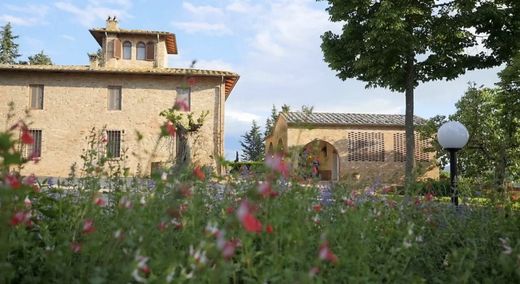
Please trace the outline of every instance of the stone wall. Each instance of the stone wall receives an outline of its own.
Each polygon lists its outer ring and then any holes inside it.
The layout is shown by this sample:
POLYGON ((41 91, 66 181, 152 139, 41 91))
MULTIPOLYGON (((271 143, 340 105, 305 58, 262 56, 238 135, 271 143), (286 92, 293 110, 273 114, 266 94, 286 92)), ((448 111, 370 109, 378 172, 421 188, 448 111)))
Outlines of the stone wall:
MULTIPOLYGON (((175 141, 164 141, 160 143, 155 155, 151 156, 151 152, 155 145, 164 118, 158 116, 160 112, 171 107, 175 103, 176 89, 184 83, 184 77, 180 76, 103 74, 34 72, 0 72, 0 122, 2 126, 8 127, 18 119, 24 117, 24 111, 29 108, 30 98, 30 84, 44 85, 44 110, 30 110, 30 128, 42 130, 42 157, 37 165, 27 165, 23 170, 23 174, 34 173, 41 176, 63 177, 68 175, 70 166, 76 162, 81 169, 82 163, 80 155, 87 146, 85 138, 93 128, 124 131, 122 147, 128 150, 126 164, 134 174, 140 164, 145 174, 150 172, 150 162, 165 162, 170 156, 170 152, 175 152, 175 141), (122 86, 122 110, 108 111, 108 86, 122 86), (6 122, 9 101, 15 102, 16 116, 10 123, 6 122), (145 138, 138 144, 136 131, 140 132, 145 138)), ((216 156, 223 155, 224 95, 224 86, 220 77, 197 77, 197 84, 191 88, 191 110, 196 113, 195 118, 203 111, 210 111, 196 138, 192 137, 191 143, 199 143, 192 151, 193 160, 202 164, 208 164, 219 168, 215 161, 216 156)))

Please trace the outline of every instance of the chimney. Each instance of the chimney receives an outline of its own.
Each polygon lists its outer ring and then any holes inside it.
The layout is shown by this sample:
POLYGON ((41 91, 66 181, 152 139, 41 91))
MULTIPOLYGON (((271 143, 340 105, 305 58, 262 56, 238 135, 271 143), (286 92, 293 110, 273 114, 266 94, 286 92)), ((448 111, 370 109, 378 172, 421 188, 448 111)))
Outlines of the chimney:
POLYGON ((90 68, 95 68, 99 67, 98 57, 97 54, 88 54, 90 63, 90 68))
POLYGON ((106 21, 106 30, 110 30, 112 31, 117 30, 115 31, 119 30, 118 23, 118 22, 115 15, 113 18, 109 16, 106 21))

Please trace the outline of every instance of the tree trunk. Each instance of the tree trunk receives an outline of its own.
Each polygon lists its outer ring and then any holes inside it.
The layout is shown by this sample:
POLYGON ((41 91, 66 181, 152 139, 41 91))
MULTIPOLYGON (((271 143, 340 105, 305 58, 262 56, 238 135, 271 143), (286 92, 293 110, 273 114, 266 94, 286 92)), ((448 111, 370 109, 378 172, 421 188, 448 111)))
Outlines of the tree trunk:
POLYGON ((186 130, 182 127, 177 127, 178 143, 177 148, 176 163, 176 167, 181 168, 189 164, 190 162, 190 150, 188 140, 188 134, 186 130))
POLYGON ((408 56, 406 68, 407 73, 406 77, 405 104, 405 125, 406 147, 405 179, 405 188, 408 190, 415 180, 413 172, 415 156, 414 120, 413 122, 414 114, 414 104, 415 70, 415 57, 413 53, 408 56))

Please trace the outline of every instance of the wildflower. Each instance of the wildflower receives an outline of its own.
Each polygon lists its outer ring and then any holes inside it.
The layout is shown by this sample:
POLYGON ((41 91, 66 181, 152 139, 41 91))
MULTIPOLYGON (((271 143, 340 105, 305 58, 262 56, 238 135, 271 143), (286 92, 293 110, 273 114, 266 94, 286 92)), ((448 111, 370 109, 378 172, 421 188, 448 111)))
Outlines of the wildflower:
POLYGON ((84 221, 83 228, 83 233, 88 234, 95 232, 96 229, 95 228, 92 220, 91 219, 87 219, 84 221))
POLYGON ((195 251, 192 245, 190 245, 189 249, 189 253, 190 255, 194 260, 196 264, 200 264, 204 265, 206 264, 208 260, 206 256, 206 252, 203 250, 199 249, 195 251))
POLYGON ((321 213, 321 209, 322 209, 320 204, 315 204, 317 205, 313 205, 312 208, 314 211, 319 213, 320 211, 321 213))
POLYGON ((132 203, 130 199, 127 198, 129 197, 124 196, 120 199, 119 203, 119 207, 122 208, 131 209, 132 207, 132 203))
POLYGON ((344 204, 349 207, 355 207, 355 204, 353 200, 349 198, 349 199, 344 200, 344 204))
POLYGON ((239 241, 237 240, 230 240, 225 242, 222 248, 222 256, 227 260, 234 256, 235 251, 239 244, 239 241))
POLYGON ((193 170, 193 174, 201 181, 204 181, 205 179, 205 174, 201 168, 200 166, 196 166, 193 170))
POLYGON ((262 225, 260 221, 252 214, 250 206, 248 202, 247 201, 243 201, 237 211, 237 216, 246 231, 251 232, 260 233, 262 230, 262 225))
POLYGON ((100 207, 104 207, 107 203, 106 199, 103 197, 98 197, 94 199, 94 204, 100 207))
POLYGON ((266 227, 266 233, 271 234, 273 233, 273 229, 272 225, 268 224, 266 227))
POLYGON ((218 233, 220 232, 216 224, 212 223, 208 223, 205 228, 205 232, 211 236, 217 236, 221 235, 218 233))
POLYGON ((315 215, 312 219, 315 224, 319 225, 321 222, 319 215, 315 215))
POLYGON ((22 130, 21 141, 23 144, 30 145, 34 143, 34 140, 32 136, 27 128, 28 127, 23 127, 22 130))
POLYGON ((172 122, 168 121, 167 121, 164 126, 164 127, 166 131, 171 137, 175 137, 176 133, 176 129, 172 122))
POLYGON ((30 174, 32 175, 27 176, 24 181, 24 184, 31 186, 37 183, 37 179, 34 174, 30 174))
POLYGON ((180 99, 175 100, 174 109, 179 110, 184 112, 189 111, 189 107, 188 103, 184 100, 180 99))
POLYGON ((16 175, 17 174, 11 173, 7 175, 6 174, 5 181, 7 185, 9 185, 10 188, 15 189, 19 189, 21 186, 22 185, 20 181, 16 175))
POLYGON ((144 195, 142 195, 140 199, 140 203, 143 207, 144 206, 146 205, 146 199, 144 195))
POLYGON ((312 267, 309 271, 308 275, 312 278, 317 275, 320 271, 319 267, 313 266, 315 267, 312 267))
POLYGON ((28 196, 26 196, 24 200, 24 203, 25 207, 29 209, 30 207, 31 209, 32 203, 28 196))
POLYGON ((320 260, 324 260, 330 262, 334 264, 337 263, 338 259, 336 255, 330 250, 328 243, 328 241, 323 241, 319 249, 319 258, 320 260))
POLYGON ((428 202, 432 201, 434 197, 432 193, 428 192, 425 196, 425 200, 428 202))
POLYGON ((276 197, 278 194, 278 192, 273 191, 272 188, 271 184, 268 182, 262 182, 258 187, 258 192, 265 198, 272 197, 276 197))
POLYGON ((124 238, 124 234, 122 229, 120 229, 116 230, 113 234, 113 237, 118 240, 123 240, 124 238))
POLYGON ((269 156, 267 157, 265 162, 266 166, 279 173, 284 177, 288 177, 289 173, 289 169, 288 166, 281 156, 282 155, 275 155, 271 157, 269 156))
POLYGON ((167 229, 168 225, 166 222, 162 221, 157 225, 157 227, 161 233, 162 232, 165 231, 167 229))
POLYGON ((73 242, 70 244, 70 248, 73 253, 78 253, 80 252, 82 247, 80 243, 78 242, 73 242))
POLYGON ((140 283, 146 283, 147 281, 145 277, 146 277, 150 274, 151 270, 148 265, 147 263, 149 259, 150 258, 138 255, 136 257, 137 263, 136 267, 131 274, 135 281, 139 282, 140 283))
POLYGON ((168 174, 166 172, 162 172, 161 176, 161 180, 164 181, 166 181, 168 177, 168 174))
POLYGON ((13 226, 16 226, 22 223, 27 223, 30 221, 31 215, 30 211, 22 212, 24 211, 18 211, 20 212, 16 212, 11 218, 10 224, 13 226))
POLYGON ((230 206, 226 208, 226 212, 228 215, 232 214, 235 210, 235 208, 231 206, 230 206))

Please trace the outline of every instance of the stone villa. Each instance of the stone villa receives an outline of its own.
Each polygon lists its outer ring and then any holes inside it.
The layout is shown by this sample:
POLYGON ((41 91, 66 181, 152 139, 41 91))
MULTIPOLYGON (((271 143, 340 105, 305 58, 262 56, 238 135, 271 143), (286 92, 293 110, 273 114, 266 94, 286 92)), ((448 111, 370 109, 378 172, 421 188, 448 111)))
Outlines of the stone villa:
MULTIPOLYGON (((289 152, 294 148, 299 154, 299 166, 312 167, 313 162, 318 163, 319 175, 322 180, 334 181, 352 178, 364 180, 368 182, 378 180, 382 183, 389 184, 401 184, 404 178, 404 164, 406 155, 405 138, 404 115, 365 114, 343 113, 322 113, 282 112, 275 123, 272 134, 266 138, 266 155, 272 155, 277 152, 289 152)), ((422 168, 422 177, 439 178, 439 169, 435 166, 433 153, 424 152, 424 148, 428 146, 429 141, 423 140, 416 136, 416 165, 422 168)), ((415 117, 414 121, 416 125, 423 123, 423 119, 415 117)))
POLYGON ((154 156, 136 157, 132 153, 152 152, 162 125, 165 120, 159 113, 173 106, 176 100, 182 100, 195 115, 204 112, 210 112, 197 135, 197 141, 202 144, 191 152, 193 160, 201 164, 211 165, 220 173, 218 157, 224 155, 224 119, 225 103, 239 78, 235 72, 172 68, 167 68, 167 55, 178 53, 175 35, 168 32, 120 29, 116 20, 108 19, 105 28, 90 29, 90 33, 100 45, 104 59, 99 61, 96 55, 90 55, 90 66, 0 65, 0 122, 6 127, 23 117, 26 109, 30 110, 29 127, 35 141, 31 151, 40 161, 36 164, 29 164, 23 170, 23 174, 34 173, 39 176, 67 177, 72 164, 76 162, 80 169, 82 164, 80 156, 87 145, 86 138, 92 128, 106 129, 107 151, 116 159, 125 156, 124 162, 133 174, 139 168, 146 174, 155 166, 171 158, 176 152, 174 139, 160 143, 154 156), (15 117, 10 122, 6 121, 9 101, 15 103, 15 117), (139 143, 137 132, 144 136, 139 143), (190 80, 196 84, 186 84, 190 80))

